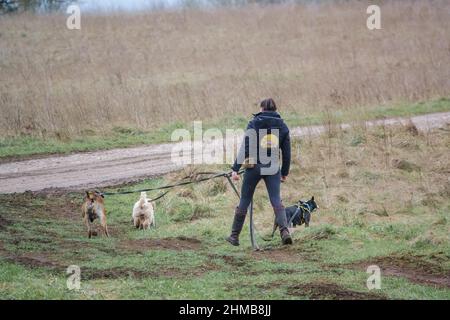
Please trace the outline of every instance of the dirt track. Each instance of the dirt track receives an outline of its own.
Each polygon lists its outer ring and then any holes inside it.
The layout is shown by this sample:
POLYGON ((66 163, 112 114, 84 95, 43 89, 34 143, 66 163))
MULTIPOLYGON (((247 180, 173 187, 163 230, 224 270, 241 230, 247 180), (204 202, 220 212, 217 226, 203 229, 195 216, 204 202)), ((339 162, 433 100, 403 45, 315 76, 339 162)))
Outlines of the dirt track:
MULTIPOLYGON (((65 156, 54 156, 38 159, 5 163, 0 164, 0 193, 9 193, 31 191, 38 191, 53 188, 76 189, 99 187, 134 181, 144 178, 167 173, 182 168, 182 165, 171 162, 171 154, 173 146, 187 146, 180 143, 167 144, 153 145, 94 152, 74 154, 65 156)), ((410 119, 420 131, 426 131, 433 128, 442 127, 450 123, 450 112, 417 116, 410 118, 397 118, 366 122, 366 126, 404 124, 410 119)), ((321 134, 328 129, 324 126, 313 126, 291 129, 291 136, 296 137, 321 134)), ((217 140, 212 144, 204 145, 204 151, 211 150, 217 144, 221 146, 228 145, 229 141, 217 140)), ((342 128, 349 128, 350 124, 342 124, 342 128)), ((194 152, 195 159, 200 155, 194 152)))

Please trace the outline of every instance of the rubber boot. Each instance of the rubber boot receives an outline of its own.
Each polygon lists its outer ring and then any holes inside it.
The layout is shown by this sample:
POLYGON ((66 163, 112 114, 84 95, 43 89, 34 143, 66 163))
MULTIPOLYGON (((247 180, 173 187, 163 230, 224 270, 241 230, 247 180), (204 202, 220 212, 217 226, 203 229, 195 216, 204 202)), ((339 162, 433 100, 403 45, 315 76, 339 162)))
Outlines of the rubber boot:
POLYGON ((292 239, 289 232, 287 222, 285 207, 282 205, 279 207, 274 207, 275 219, 278 226, 279 226, 282 243, 284 245, 293 244, 292 239))
POLYGON ((228 242, 234 246, 239 246, 239 235, 243 227, 245 220, 246 215, 246 211, 243 211, 236 207, 235 212, 235 214, 232 226, 231 235, 227 238, 226 239, 228 242))

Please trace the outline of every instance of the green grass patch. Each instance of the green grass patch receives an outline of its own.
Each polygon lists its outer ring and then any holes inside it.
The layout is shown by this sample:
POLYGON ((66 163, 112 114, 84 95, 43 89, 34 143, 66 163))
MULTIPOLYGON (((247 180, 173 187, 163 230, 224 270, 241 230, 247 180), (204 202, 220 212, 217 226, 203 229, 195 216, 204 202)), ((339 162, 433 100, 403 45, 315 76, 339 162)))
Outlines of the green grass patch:
MULTIPOLYGON (((368 275, 363 266, 351 269, 350 265, 384 257, 396 256, 417 259, 418 271, 425 263, 432 263, 448 271, 450 267, 448 261, 449 243, 434 245, 419 237, 432 227, 436 235, 445 234, 447 214, 441 211, 439 220, 420 223, 350 223, 339 226, 331 224, 316 224, 313 219, 310 229, 301 227, 294 235, 294 245, 287 248, 281 246, 278 236, 268 243, 257 238, 263 252, 252 252, 250 245, 247 223, 241 237, 241 247, 231 247, 222 239, 228 234, 232 218, 232 208, 235 201, 231 190, 222 187, 208 195, 207 190, 217 188, 217 182, 206 182, 193 187, 187 192, 180 190, 170 193, 156 204, 157 227, 147 231, 133 229, 131 222, 131 208, 139 194, 111 196, 105 197, 111 238, 96 237, 87 239, 80 215, 81 194, 62 195, 50 205, 46 196, 28 195, 2 195, 0 201, 0 217, 4 219, 0 236, 3 246, 0 256, 0 299, 243 299, 251 296, 257 299, 336 299, 352 295, 360 298, 429 299, 448 299, 450 288, 432 286, 389 275, 382 277, 382 290, 370 291, 365 286, 368 275), (81 289, 77 291, 68 290, 66 268, 74 264, 81 267, 81 289), (65 203, 73 203, 65 215, 60 215, 58 208, 65 203), (195 207, 193 199, 202 199, 207 209, 195 207), (209 214, 192 219, 198 210, 209 214), (26 203, 25 208, 13 204, 12 197, 19 203, 26 203)), ((128 188, 145 188, 169 183, 164 179, 151 179, 128 188)), ((257 217, 258 231, 263 234, 270 230, 270 226, 262 227, 260 213, 257 217)))

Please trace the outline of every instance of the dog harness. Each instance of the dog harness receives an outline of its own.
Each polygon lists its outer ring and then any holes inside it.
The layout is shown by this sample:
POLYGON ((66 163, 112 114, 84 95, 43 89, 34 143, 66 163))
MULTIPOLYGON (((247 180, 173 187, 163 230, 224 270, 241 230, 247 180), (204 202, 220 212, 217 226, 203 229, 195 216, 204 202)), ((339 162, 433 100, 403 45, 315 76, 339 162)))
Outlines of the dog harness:
POLYGON ((288 222, 288 225, 291 226, 294 219, 300 212, 301 208, 309 213, 311 213, 311 209, 308 203, 306 202, 300 202, 296 204, 297 208, 296 210, 288 222))

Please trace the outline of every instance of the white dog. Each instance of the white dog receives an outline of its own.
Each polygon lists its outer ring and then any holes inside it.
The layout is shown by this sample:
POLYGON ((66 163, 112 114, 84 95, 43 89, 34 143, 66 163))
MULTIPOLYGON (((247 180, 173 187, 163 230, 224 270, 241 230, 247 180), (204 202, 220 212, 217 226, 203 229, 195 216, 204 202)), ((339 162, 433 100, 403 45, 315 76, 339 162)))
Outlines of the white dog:
POLYGON ((136 202, 134 206, 132 215, 133 221, 135 227, 141 229, 147 229, 151 226, 156 226, 154 212, 154 208, 151 202, 147 198, 146 192, 141 192, 140 200, 136 202))

